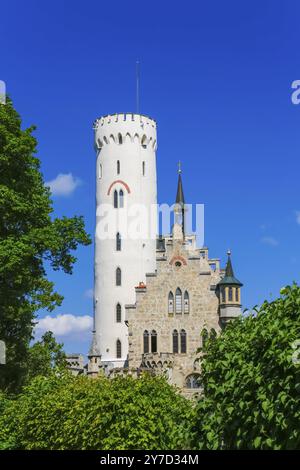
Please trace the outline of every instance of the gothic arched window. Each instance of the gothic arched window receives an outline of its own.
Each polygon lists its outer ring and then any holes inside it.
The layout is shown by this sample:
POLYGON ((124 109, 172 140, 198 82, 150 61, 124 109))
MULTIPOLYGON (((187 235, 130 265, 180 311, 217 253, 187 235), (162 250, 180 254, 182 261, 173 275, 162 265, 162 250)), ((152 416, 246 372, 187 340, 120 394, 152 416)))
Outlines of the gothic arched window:
POLYGON ((176 330, 174 330, 172 335, 173 347, 173 353, 176 354, 179 352, 179 346, 178 335, 178 331, 176 330))
POLYGON ((187 291, 185 291, 184 294, 184 313, 189 313, 189 295, 187 291))
POLYGON ((120 172, 120 162, 118 159, 117 164, 117 173, 119 176, 120 172))
POLYGON ((152 330, 151 333, 151 351, 152 353, 156 353, 157 351, 157 334, 155 330, 152 330))
POLYGON ((190 374, 186 379, 185 386, 190 389, 197 389, 201 388, 200 375, 198 374, 190 374))
POLYGON ((187 338, 186 332, 185 330, 181 330, 180 333, 180 350, 182 354, 185 354, 187 351, 187 338))
POLYGON ((182 293, 180 288, 178 288, 176 289, 175 300, 175 309, 176 313, 182 313, 182 293))
POLYGON ((121 306, 119 302, 116 306, 116 321, 117 323, 121 323, 121 306))
POLYGON ((145 329, 143 336, 143 350, 144 354, 150 353, 149 352, 149 332, 146 330, 145 329))
POLYGON ((124 207, 124 193, 122 189, 119 192, 119 207, 122 208, 124 207))
POLYGON ((174 312, 174 296, 172 292, 170 290, 168 298, 168 312, 169 314, 173 314, 174 312))
POLYGON ((122 348, 121 341, 118 339, 117 338, 116 345, 116 356, 117 358, 121 358, 122 356, 122 348))
POLYGON ((121 286, 121 269, 118 267, 116 270, 116 286, 121 286))
POLYGON ((118 194, 117 190, 114 191, 113 200, 114 204, 114 208, 118 208, 118 194))
POLYGON ((121 251, 121 236, 119 232, 116 235, 116 251, 121 251))

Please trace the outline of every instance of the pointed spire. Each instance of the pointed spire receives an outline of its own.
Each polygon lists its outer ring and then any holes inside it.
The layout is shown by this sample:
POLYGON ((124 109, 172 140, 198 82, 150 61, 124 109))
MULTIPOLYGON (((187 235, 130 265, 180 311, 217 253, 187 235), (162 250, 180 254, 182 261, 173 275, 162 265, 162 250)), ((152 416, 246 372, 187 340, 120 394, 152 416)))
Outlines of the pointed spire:
POLYGON ((243 284, 236 278, 235 278, 231 260, 231 252, 229 249, 227 253, 228 257, 228 258, 225 271, 225 275, 218 284, 219 285, 227 285, 242 286, 243 284))
POLYGON ((98 346, 96 335, 96 331, 94 329, 92 333, 93 334, 92 339, 91 346, 89 352, 88 357, 97 356, 101 357, 101 355, 98 346))
POLYGON ((179 160, 178 165, 178 182, 176 200, 176 204, 180 204, 182 206, 185 204, 184 197, 182 181, 181 174, 182 170, 181 169, 181 163, 179 160))
POLYGON ((228 258, 226 267, 225 276, 228 277, 234 277, 233 266, 232 268, 231 257, 231 252, 229 249, 227 252, 228 258))

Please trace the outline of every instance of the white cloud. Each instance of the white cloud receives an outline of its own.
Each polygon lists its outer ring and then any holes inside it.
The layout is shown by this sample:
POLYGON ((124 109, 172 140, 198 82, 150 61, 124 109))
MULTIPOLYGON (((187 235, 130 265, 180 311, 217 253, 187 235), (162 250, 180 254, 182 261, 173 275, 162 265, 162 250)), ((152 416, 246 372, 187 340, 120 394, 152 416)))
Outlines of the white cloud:
POLYGON ((90 315, 75 316, 72 314, 60 314, 55 317, 49 315, 39 320, 35 327, 37 333, 43 333, 50 330, 56 335, 61 336, 65 336, 74 333, 84 332, 92 329, 93 323, 93 319, 90 315))
POLYGON ((279 242, 274 238, 270 236, 266 236, 261 239, 261 242, 270 246, 274 246, 272 247, 278 246, 279 242))
POLYGON ((52 195, 57 196, 67 196, 74 192, 77 187, 81 185, 82 181, 78 178, 73 176, 72 173, 65 174, 59 173, 56 178, 52 180, 45 183, 45 185, 49 187, 52 194, 52 195))
POLYGON ((84 294, 85 297, 92 299, 94 294, 94 292, 92 288, 91 289, 87 289, 84 294))
POLYGON ((296 211, 296 223, 300 225, 300 211, 296 211))

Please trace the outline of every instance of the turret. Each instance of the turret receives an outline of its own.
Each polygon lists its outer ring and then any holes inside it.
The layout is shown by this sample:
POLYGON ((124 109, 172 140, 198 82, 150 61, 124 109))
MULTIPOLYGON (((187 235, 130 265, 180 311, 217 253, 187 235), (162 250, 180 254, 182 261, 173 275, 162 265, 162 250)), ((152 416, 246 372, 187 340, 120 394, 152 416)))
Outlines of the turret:
POLYGON ((220 316, 221 323, 224 325, 229 321, 237 317, 241 314, 241 288, 243 285, 234 275, 231 259, 231 254, 230 249, 227 253, 228 257, 225 273, 225 275, 217 285, 217 291, 219 296, 220 316))
POLYGON ((99 118, 94 122, 96 158, 96 211, 95 264, 94 270, 95 274, 94 303, 95 307, 95 334, 99 348, 102 364, 111 367, 122 367, 128 355, 128 330, 125 324, 125 305, 135 303, 135 286, 142 282, 146 283, 146 273, 156 271, 156 248, 157 222, 156 211, 157 197, 156 174, 156 122, 147 116, 136 114, 115 114, 99 118), (155 217, 151 216, 155 209, 155 217))
POLYGON ((99 373, 101 365, 101 356, 99 348, 97 342, 96 332, 97 331, 93 330, 93 333, 91 345, 88 355, 88 369, 87 374, 92 377, 97 377, 99 373))

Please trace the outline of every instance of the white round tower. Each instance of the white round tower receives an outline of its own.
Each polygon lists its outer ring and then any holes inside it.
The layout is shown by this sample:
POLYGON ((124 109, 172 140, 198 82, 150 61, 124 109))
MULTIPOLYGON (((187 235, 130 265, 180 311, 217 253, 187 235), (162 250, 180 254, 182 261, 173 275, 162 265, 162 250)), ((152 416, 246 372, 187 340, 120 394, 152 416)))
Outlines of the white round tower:
POLYGON ((97 153, 96 166, 96 205, 95 270, 94 303, 95 333, 101 356, 101 361, 117 367, 123 366, 128 354, 128 333, 125 321, 125 305, 135 303, 135 287, 145 280, 145 274, 156 270, 156 243, 157 225, 156 212, 157 194, 156 171, 156 123, 151 118, 137 114, 117 114, 101 117, 94 122, 95 136, 95 145, 97 153))

